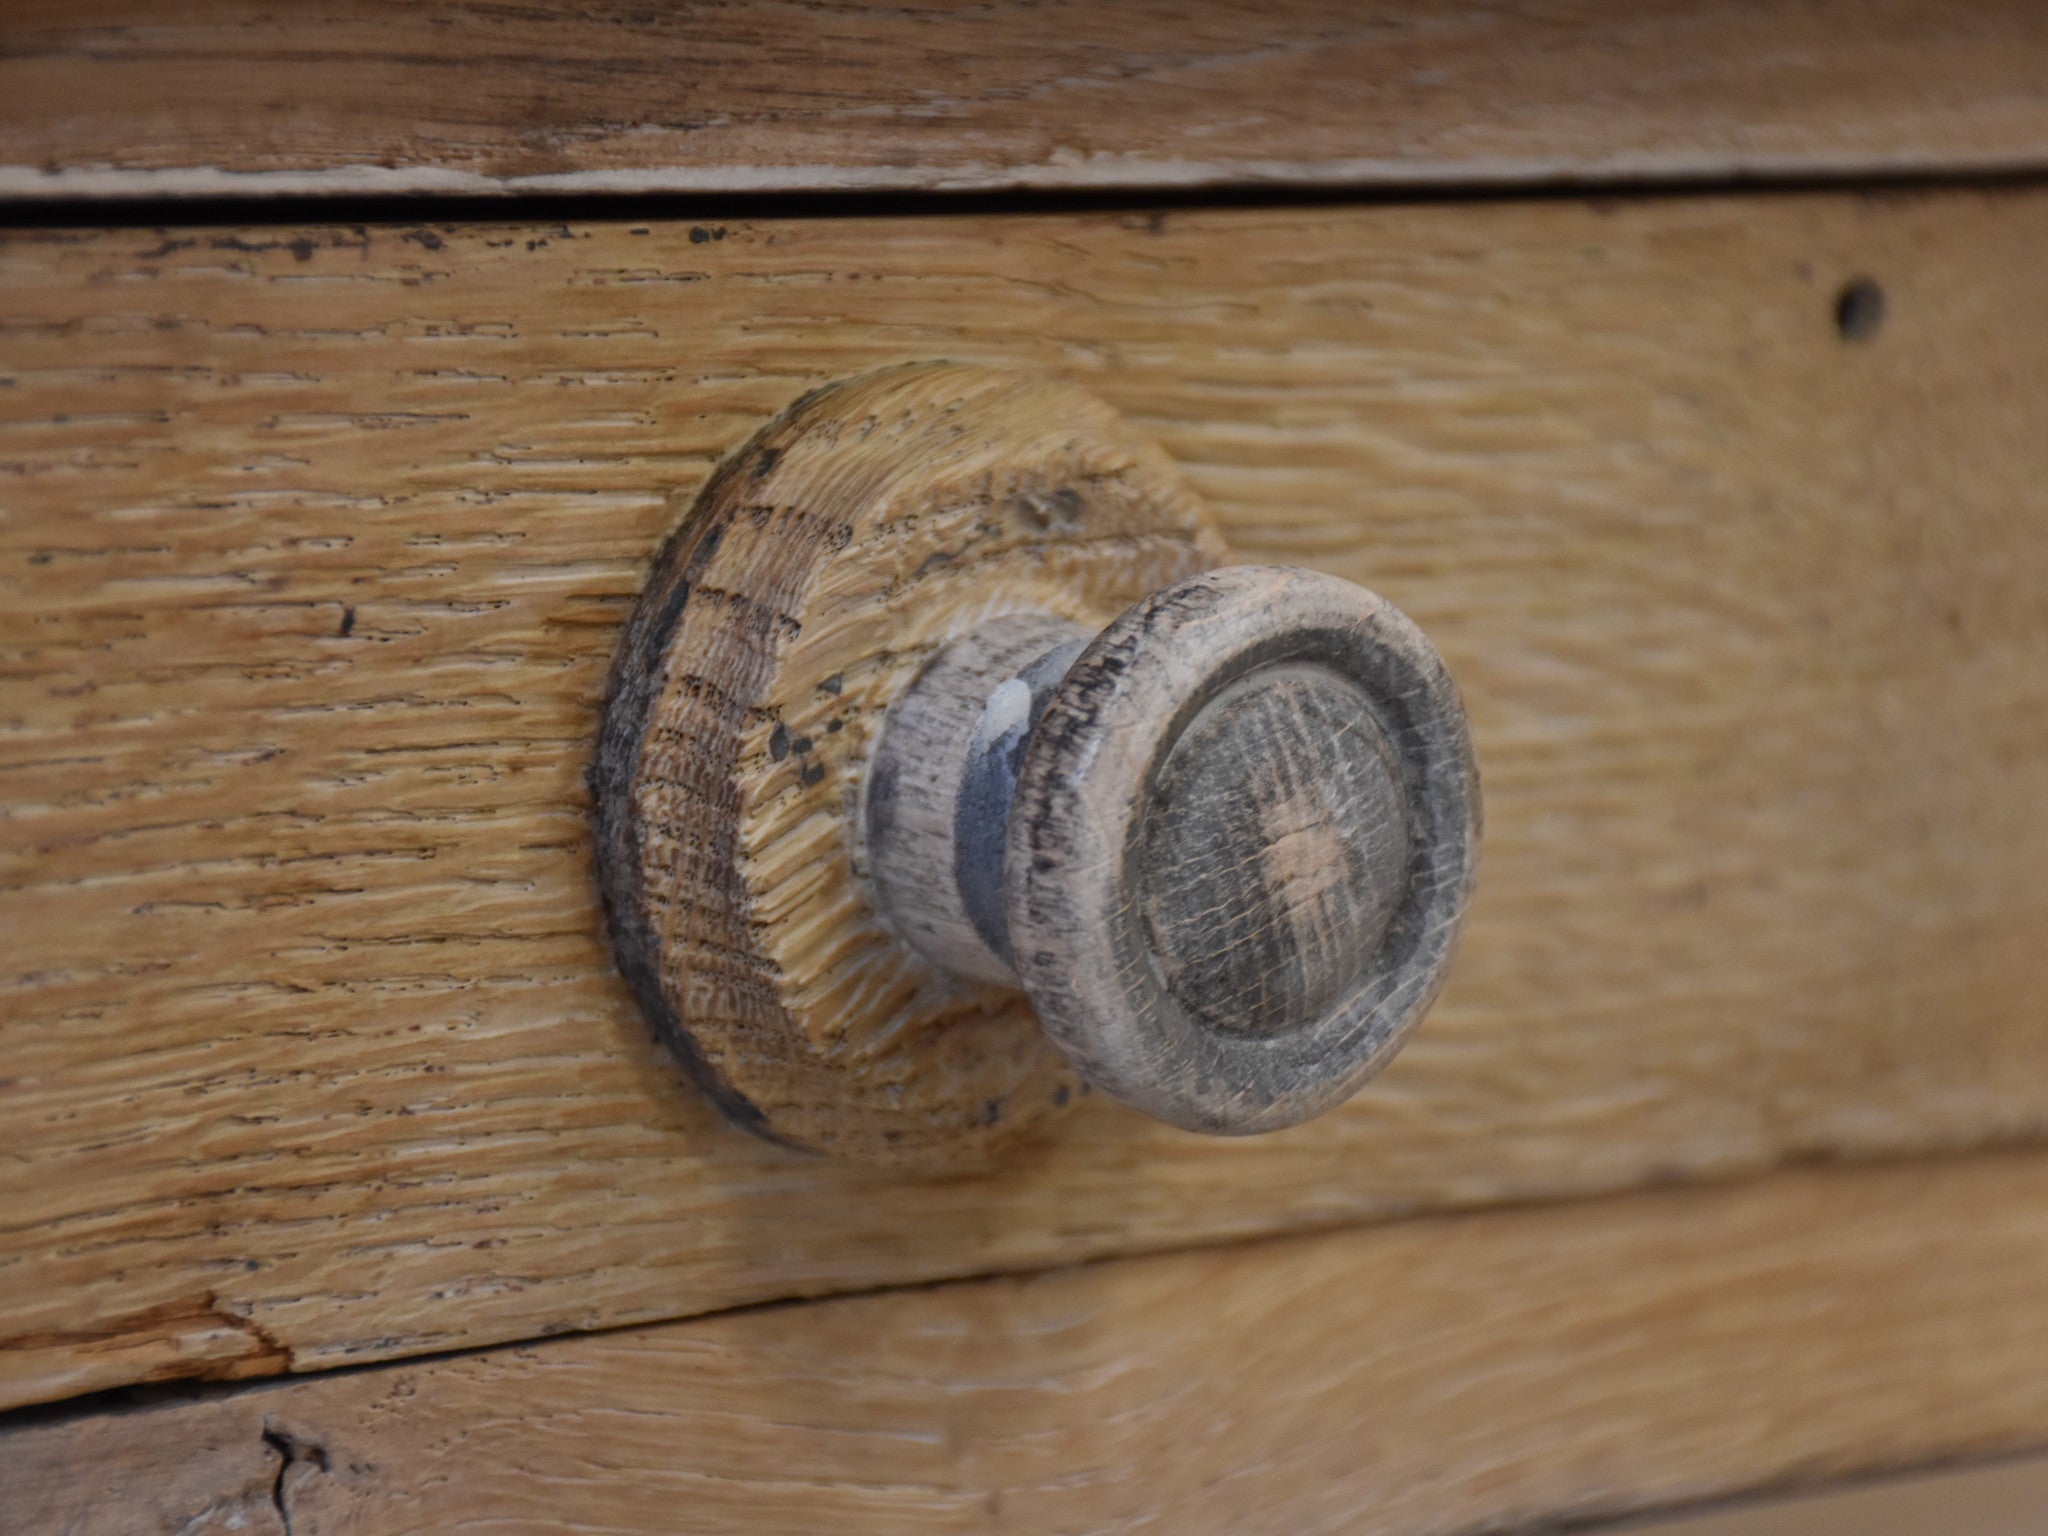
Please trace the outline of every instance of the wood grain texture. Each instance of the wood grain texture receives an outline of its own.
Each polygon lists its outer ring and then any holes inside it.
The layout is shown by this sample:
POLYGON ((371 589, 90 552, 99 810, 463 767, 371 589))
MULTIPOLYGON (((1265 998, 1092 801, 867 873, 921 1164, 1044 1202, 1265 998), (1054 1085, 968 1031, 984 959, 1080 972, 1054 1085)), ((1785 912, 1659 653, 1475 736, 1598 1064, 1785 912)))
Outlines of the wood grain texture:
POLYGON ((585 1, 539 6, 464 0, 323 0, 281 7, 244 0, 12 0, 0 25, 0 195, 35 197, 332 192, 840 191, 845 189, 1577 182, 1986 170, 2048 166, 2048 14, 2030 0, 1815 0, 1778 7, 1728 0, 1556 0, 1535 6, 1452 0, 1429 3, 1027 0, 826 5, 790 0, 654 7, 585 1))
POLYGON ((619 642, 590 779, 598 870, 617 962, 659 1033, 734 1122, 794 1148, 953 1173, 981 1166, 1076 1096, 1077 1079, 1014 990, 933 967, 884 923, 856 854, 869 759, 887 709, 941 650, 996 618, 1032 612, 1097 628, 1138 598, 1223 557, 1211 515, 1170 461, 1085 390, 1028 372, 918 361, 812 389, 724 461, 658 555, 619 642))
POLYGON ((2048 1443, 2048 1158, 2012 1154, 1860 1171, 1797 1172, 1720 1190, 1635 1195, 1576 1206, 1460 1217, 767 1310, 299 1381, 0 1431, 0 1496, 27 1530, 99 1533, 254 1531, 392 1536, 419 1531, 550 1532, 1187 1532, 1416 1536, 1539 1528, 1752 1490, 2048 1443))
POLYGON ((2033 1536, 2048 1505, 2048 1457, 2028 1456, 1856 1482, 1852 1485, 1746 1499, 1645 1524, 1631 1523, 1626 1536, 1867 1536, 1876 1531, 1888 1536, 2033 1536))
POLYGON ((2047 1131, 2048 747, 2048 194, 2014 193, 713 225, 14 232, 0 248, 0 802, 0 1138, 0 1367, 12 1402, 159 1377, 301 1370, 805 1294, 1766 1166, 1794 1157, 1928 1151, 2047 1131), (1085 384, 1173 453, 1245 558, 1323 567, 1387 595, 1431 634, 1463 689, 1489 794, 1486 871, 1451 983, 1427 1026, 1368 1092, 1308 1127, 1239 1143, 1194 1139, 1097 1103, 998 1178, 928 1181, 836 1168, 729 1132, 666 1061, 606 957, 582 789, 609 657, 650 556, 716 460, 814 383, 931 355, 1016 364, 1085 384), (1889 296, 1881 328, 1840 335, 1837 295, 1865 278, 1889 296))

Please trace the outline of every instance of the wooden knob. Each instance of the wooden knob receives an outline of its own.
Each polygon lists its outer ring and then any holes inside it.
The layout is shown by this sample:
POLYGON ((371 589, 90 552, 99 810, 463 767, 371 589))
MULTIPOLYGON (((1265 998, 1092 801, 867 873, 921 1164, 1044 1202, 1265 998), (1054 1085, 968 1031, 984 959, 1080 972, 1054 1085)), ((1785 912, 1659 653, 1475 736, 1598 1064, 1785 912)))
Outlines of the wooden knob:
POLYGON ((620 972, 675 1058, 735 1123, 790 1145, 867 1160, 952 1170, 984 1164, 1097 1089, 1181 1127, 1242 1133, 1291 1124, 1344 1098, 1396 1050, 1439 987, 1470 885, 1478 831, 1478 791, 1455 689, 1421 633, 1387 603, 1345 582, 1303 571, 1232 567, 1206 508, 1168 458, 1085 391, 1027 374, 943 362, 908 365, 814 390, 733 452, 684 511, 621 635, 590 776, 597 870, 620 972))
POLYGON ((1121 1101, 1189 1130, 1243 1134, 1294 1124, 1349 1096, 1397 1050, 1439 989, 1471 881, 1479 812, 1469 742, 1455 688, 1427 639, 1385 600, 1338 578, 1297 570, 1237 566, 1187 578, 1143 599, 1092 639, 1048 615, 1013 615, 961 639, 932 664, 891 711, 868 781, 865 835, 881 914, 934 964, 961 975, 1021 984, 1042 1026, 1088 1080, 1121 1101))

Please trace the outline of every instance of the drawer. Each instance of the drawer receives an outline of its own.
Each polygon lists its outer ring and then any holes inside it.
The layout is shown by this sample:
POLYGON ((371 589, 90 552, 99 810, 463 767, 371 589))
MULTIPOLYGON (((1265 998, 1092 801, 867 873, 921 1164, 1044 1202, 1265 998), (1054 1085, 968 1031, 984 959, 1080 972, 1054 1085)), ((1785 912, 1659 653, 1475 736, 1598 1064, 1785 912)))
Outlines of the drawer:
POLYGON ((952 216, 11 230, 0 247, 0 562, 7 671, 0 678, 0 932, 7 934, 0 1093, 0 1392, 17 1404, 143 1381, 307 1370, 821 1294, 1443 1210, 2036 1137, 2044 1130, 2048 808, 2047 195, 2017 189, 952 216), (1489 805, 1481 884, 1449 989, 1412 1046, 1368 1091, 1322 1120, 1252 1141, 1198 1139, 1094 1102, 993 1172, 915 1176, 799 1155, 728 1128, 659 1048, 612 965, 592 872, 585 779, 616 636, 658 544, 722 457, 809 387, 888 363, 943 357, 1023 368, 1086 385, 1179 461, 1242 558, 1315 566, 1386 593, 1433 636, 1463 688, 1489 805))
POLYGON ((1212 186, 1456 186, 1981 172, 2039 166, 2048 143, 2038 70, 2048 18, 2029 0, 1819 0, 1767 10, 1736 0, 1651 5, 1609 0, 1540 7, 1457 0, 1416 7, 1279 0, 1252 8, 1232 0, 994 0, 958 7, 725 0, 717 6, 506 6, 483 0, 307 0, 284 11, 250 0, 184 0, 172 15, 145 0, 13 0, 0 70, 0 195, 15 198, 720 194, 1119 188, 1195 195, 1212 186))
POLYGON ((2031 1151, 1860 1169, 1801 1170, 1746 1183, 1383 1226, 767 1309, 309 1377, 255 1390, 165 1395, 121 1411, 46 1417, 0 1437, 0 1498, 34 1532, 345 1530, 356 1536, 470 1528, 536 1535, 593 1523, 625 1532, 996 1532, 1383 1533, 1573 1529, 1746 1488, 1796 1486, 1938 1460, 1953 1472, 1910 1501, 1884 1486, 1836 1496, 1863 1506, 1864 1522, 1823 1523, 1819 1509, 1656 1528, 1664 1536, 1880 1531, 1985 1536, 2031 1529, 2046 1470, 2038 1459, 1953 1473, 1955 1463, 2036 1448, 2048 1400, 2039 1294, 2048 1252, 2048 1157, 2031 1151))

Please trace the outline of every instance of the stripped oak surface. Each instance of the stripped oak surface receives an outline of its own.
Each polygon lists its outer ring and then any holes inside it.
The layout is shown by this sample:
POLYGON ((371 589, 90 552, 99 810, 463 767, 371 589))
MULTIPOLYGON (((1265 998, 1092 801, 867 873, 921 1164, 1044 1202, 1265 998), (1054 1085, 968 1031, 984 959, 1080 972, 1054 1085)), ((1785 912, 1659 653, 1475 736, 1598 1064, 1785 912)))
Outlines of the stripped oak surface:
POLYGON ((887 761, 865 771, 895 702, 947 644, 996 615, 1036 611, 1101 626, 1160 586, 1220 562, 1225 550, 1205 504, 1170 459, 1091 393, 1035 373, 943 362, 886 368, 810 392, 727 460, 655 560, 619 642, 590 773, 592 843, 618 964, 652 1025, 729 1116, 795 1148, 948 1174, 990 1165, 1073 1103, 1080 1082, 1017 989, 961 980, 930 965, 897 935, 914 931, 895 910, 883 921, 859 866, 880 867, 879 856, 856 853, 863 811, 915 797, 887 761))
POLYGON ((312 0, 284 7, 252 0, 11 0, 0 23, 0 194, 35 197, 336 192, 842 191, 855 189, 1556 182, 1995 170, 2048 165, 2048 11, 2031 0, 1818 0, 1764 7, 1747 0, 1584 0, 1547 4, 1188 0, 1016 0, 835 4, 769 0, 663 7, 590 0, 542 6, 467 0, 312 0))
POLYGON ((1740 1499, 1628 1526, 1627 1536, 1881 1536, 2037 1536, 2048 1501, 2048 1456, 2028 1455, 1873 1479, 1860 1479, 1850 1484, 1740 1499))
POLYGON ((1792 1172, 1722 1189, 1636 1194, 1574 1206, 1462 1216, 750 1312, 235 1390, 0 1430, 0 1501, 30 1530, 72 1533, 399 1533, 986 1532, 1448 1533, 1522 1529, 2048 1443, 2048 1155, 2030 1152, 1870 1169, 1792 1172))
POLYGON ((1467 1205, 1733 1173, 1818 1154, 1914 1153, 2048 1131, 2048 434, 2048 193, 1985 193, 687 225, 12 232, 0 250, 1 934, 0 1375, 13 1402, 154 1378, 302 1370, 803 1295, 1467 1205), (1448 992, 1400 1061, 1346 1108, 1293 1131, 1242 1141, 1198 1139, 1092 1103, 994 1177, 914 1180, 792 1155, 723 1126, 662 1055, 609 962, 591 877, 583 777, 617 627, 664 532, 718 457, 810 385, 894 361, 939 355, 1038 368, 1092 387, 1181 460, 1243 558, 1317 565, 1382 591, 1433 637, 1465 692, 1489 808, 1478 894, 1448 992), (1879 326, 1838 330, 1838 294, 1866 278, 1889 296, 1879 326))

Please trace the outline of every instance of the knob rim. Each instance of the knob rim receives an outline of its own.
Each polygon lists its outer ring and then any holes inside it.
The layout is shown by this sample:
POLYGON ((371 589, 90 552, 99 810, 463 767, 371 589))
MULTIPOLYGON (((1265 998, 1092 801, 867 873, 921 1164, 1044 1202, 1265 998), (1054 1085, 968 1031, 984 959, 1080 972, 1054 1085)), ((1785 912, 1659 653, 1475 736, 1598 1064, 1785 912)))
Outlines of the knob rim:
POLYGON ((1079 655, 1046 708, 1022 764, 1008 830, 1005 894, 1013 963, 1041 1025, 1079 1071, 1110 1096, 1179 1127, 1215 1134, 1252 1134, 1303 1122, 1351 1095, 1396 1053, 1439 993, 1473 883, 1482 817, 1477 775, 1462 705, 1448 670, 1421 631, 1386 600, 1336 577, 1290 568, 1239 566, 1208 571, 1171 585, 1133 605, 1079 655), (1200 1018, 1173 995, 1138 901, 1155 785, 1178 740, 1218 694, 1279 668, 1322 667, 1362 691, 1390 751, 1408 824, 1407 874, 1379 965, 1332 1007, 1277 1033, 1231 1029, 1200 1018))

